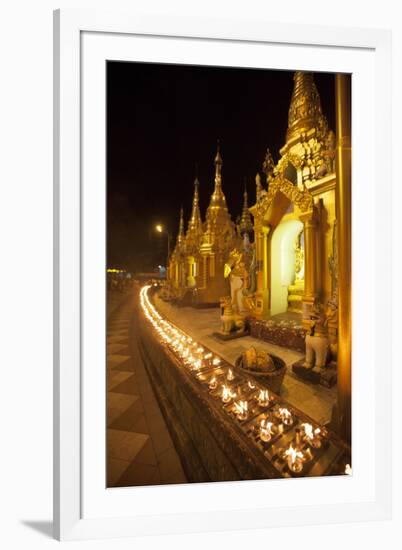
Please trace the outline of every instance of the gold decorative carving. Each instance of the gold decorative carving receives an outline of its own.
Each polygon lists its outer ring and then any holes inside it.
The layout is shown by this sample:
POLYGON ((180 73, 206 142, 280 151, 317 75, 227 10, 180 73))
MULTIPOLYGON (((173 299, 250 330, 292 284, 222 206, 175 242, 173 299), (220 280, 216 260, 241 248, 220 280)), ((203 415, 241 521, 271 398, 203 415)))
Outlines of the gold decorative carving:
POLYGON ((276 194, 280 192, 284 195, 303 212, 307 212, 312 210, 314 205, 312 194, 306 189, 302 191, 283 176, 283 175, 278 174, 271 183, 267 193, 257 204, 257 214, 259 217, 263 217, 264 213, 268 210, 276 194))

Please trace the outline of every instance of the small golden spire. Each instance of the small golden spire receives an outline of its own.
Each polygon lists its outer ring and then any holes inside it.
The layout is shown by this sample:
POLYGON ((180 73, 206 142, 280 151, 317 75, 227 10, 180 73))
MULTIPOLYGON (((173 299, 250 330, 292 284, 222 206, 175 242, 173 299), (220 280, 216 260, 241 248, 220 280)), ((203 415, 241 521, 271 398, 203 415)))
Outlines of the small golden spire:
POLYGON ((215 183, 214 190, 211 196, 210 203, 207 209, 206 216, 205 230, 202 243, 217 246, 217 248, 223 250, 227 243, 231 241, 235 233, 234 225, 229 214, 225 197, 222 190, 222 184, 221 172, 223 161, 220 153, 219 140, 218 145, 217 153, 214 160, 215 168, 215 183))
POLYGON ((199 205, 199 190, 198 192, 199 185, 199 181, 197 176, 194 181, 194 191, 192 207, 192 211, 189 223, 189 228, 193 229, 201 227, 202 223, 199 205))
POLYGON ((251 234, 253 230, 253 224, 251 219, 251 215, 249 211, 248 204, 248 196, 247 191, 246 182, 245 180, 245 185, 243 205, 242 213, 239 226, 241 236, 245 233, 251 234))
POLYGON ((314 81, 313 74, 310 72, 296 71, 294 75, 294 87, 291 99, 288 117, 288 128, 286 138, 287 142, 303 133, 308 131, 313 128, 321 130, 325 133, 327 128, 327 122, 322 112, 320 97, 314 81))
POLYGON ((180 212, 179 230, 178 232, 177 239, 177 243, 180 247, 183 244, 185 235, 184 234, 184 218, 183 207, 181 207, 180 212))
POLYGON ((185 240, 186 249, 188 252, 192 252, 196 251, 201 241, 202 235, 203 234, 202 221, 199 205, 199 191, 198 193, 199 181, 196 176, 194 183, 194 192, 193 199, 191 216, 188 224, 188 228, 186 233, 185 240))
POLYGON ((226 207, 226 199, 223 193, 222 188, 222 169, 223 161, 220 152, 220 143, 218 139, 217 144, 217 152, 214 160, 215 168, 215 182, 214 191, 211 198, 210 206, 219 206, 226 207))

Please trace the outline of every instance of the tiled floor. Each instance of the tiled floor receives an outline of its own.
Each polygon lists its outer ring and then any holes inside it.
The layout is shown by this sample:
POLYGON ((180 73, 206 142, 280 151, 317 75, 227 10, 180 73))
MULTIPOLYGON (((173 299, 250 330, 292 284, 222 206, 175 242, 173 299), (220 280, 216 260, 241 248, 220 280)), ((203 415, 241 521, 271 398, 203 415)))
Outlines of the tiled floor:
POLYGON ((136 346, 135 331, 137 300, 134 291, 131 296, 127 295, 126 299, 113 309, 108 319, 107 342, 107 387, 108 391, 107 402, 107 452, 108 462, 107 475, 109 487, 177 483, 183 483, 187 481, 180 462, 151 386, 136 346))
POLYGON ((159 311, 197 340, 233 364, 238 356, 251 346, 264 350, 280 357, 284 360, 288 368, 283 382, 281 394, 285 399, 323 425, 331 419, 332 409, 336 401, 336 387, 329 389, 319 385, 308 384, 298 379, 291 370, 291 365, 303 357, 301 353, 283 348, 254 338, 250 336, 228 341, 223 341, 214 337, 212 333, 220 330, 220 308, 197 309, 186 307, 179 308, 163 301, 156 297, 155 304, 159 311))

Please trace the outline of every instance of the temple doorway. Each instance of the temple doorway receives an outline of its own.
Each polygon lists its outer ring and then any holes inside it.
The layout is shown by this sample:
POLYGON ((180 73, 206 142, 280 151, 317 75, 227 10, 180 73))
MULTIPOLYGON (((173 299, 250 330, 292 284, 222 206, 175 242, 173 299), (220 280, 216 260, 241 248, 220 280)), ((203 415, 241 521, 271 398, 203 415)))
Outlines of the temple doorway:
POLYGON ((295 218, 281 222, 273 232, 271 243, 270 312, 271 316, 288 312, 288 311, 296 313, 301 309, 301 301, 304 289, 304 259, 303 254, 304 246, 303 223, 295 218))

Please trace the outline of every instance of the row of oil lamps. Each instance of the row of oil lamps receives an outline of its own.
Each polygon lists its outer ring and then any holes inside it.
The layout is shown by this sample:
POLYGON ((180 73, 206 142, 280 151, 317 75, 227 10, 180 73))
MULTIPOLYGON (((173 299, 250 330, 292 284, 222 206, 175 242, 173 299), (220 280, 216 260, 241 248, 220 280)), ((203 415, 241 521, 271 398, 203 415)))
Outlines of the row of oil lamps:
MULTIPOLYGON (((186 367, 201 381, 200 373, 205 369, 211 368, 220 369, 221 359, 203 347, 192 338, 163 318, 158 312, 150 300, 148 294, 151 285, 145 285, 140 292, 140 302, 145 315, 153 326, 162 341, 170 348, 186 367)), ((296 429, 296 439, 282 452, 282 457, 286 462, 290 471, 297 474, 303 470, 303 464, 313 458, 311 448, 318 449, 322 444, 322 440, 325 434, 319 427, 314 429, 310 423, 302 423, 300 429, 296 429)), ((229 368, 226 374, 226 383, 220 383, 215 373, 209 380, 205 380, 210 391, 219 396, 225 409, 228 404, 233 403, 231 410, 240 422, 246 421, 249 416, 249 401, 245 399, 237 399, 237 394, 229 385, 235 378, 233 371, 229 368)), ((275 435, 283 433, 284 429, 293 425, 294 421, 292 413, 285 407, 276 406, 274 414, 278 424, 266 418, 261 420, 257 428, 259 437, 263 443, 269 443, 275 435)), ((273 399, 267 389, 258 389, 250 378, 247 382, 248 389, 257 391, 256 400, 260 408, 268 407, 273 399)))

